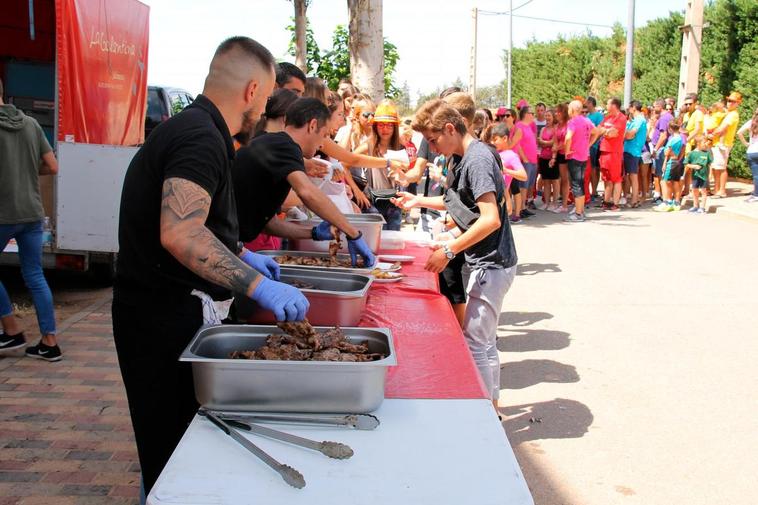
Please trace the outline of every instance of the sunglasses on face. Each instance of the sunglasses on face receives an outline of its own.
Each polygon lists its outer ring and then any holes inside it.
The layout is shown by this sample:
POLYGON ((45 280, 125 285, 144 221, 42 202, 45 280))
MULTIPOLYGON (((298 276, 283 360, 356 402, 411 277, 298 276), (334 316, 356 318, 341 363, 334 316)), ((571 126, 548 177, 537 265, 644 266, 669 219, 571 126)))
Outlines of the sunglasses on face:
POLYGON ((738 101, 734 100, 728 99, 725 101, 728 103, 735 103, 738 101))
POLYGON ((690 103, 685 102, 684 105, 690 107, 688 106, 692 106, 693 104, 693 102, 688 102, 690 103))
POLYGON ((363 117, 368 119, 369 118, 374 116, 374 113, 372 112, 363 112, 362 115, 363 117))

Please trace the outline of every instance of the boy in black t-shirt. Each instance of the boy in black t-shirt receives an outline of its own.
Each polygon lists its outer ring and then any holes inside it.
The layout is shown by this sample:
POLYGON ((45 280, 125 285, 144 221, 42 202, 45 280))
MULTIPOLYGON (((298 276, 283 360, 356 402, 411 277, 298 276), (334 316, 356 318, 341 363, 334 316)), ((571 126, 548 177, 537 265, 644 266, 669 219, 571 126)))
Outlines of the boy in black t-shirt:
POLYGON ((393 202, 402 208, 425 207, 448 211, 463 233, 459 237, 444 243, 430 255, 426 265, 427 270, 440 273, 458 253, 465 253, 464 280, 467 286, 468 302, 465 313, 463 331, 476 365, 496 409, 500 386, 500 366, 496 341, 498 318, 503 300, 515 277, 517 258, 510 226, 504 207, 505 189, 500 167, 492 150, 469 133, 461 115, 452 107, 441 100, 434 100, 426 103, 416 112, 413 128, 423 133, 431 148, 447 157, 458 155, 462 157, 454 170, 452 183, 444 197, 423 197, 402 192, 393 202))

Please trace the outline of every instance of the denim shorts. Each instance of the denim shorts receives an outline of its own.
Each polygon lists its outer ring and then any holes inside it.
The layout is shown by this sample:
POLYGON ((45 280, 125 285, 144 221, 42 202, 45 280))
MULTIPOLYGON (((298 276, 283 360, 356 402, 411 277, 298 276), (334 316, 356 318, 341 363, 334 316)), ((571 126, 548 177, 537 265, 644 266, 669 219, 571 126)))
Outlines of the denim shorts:
POLYGON ((528 189, 533 187, 536 182, 537 174, 537 164, 525 162, 523 165, 526 171, 528 176, 526 181, 519 181, 519 189, 528 189))
POLYGON ((580 161, 572 159, 568 159, 568 168, 571 185, 571 190, 575 197, 580 197, 585 196, 584 186, 587 161, 580 161))
POLYGON ((692 177, 692 188, 695 189, 704 189, 708 187, 708 182, 704 180, 700 179, 696 177, 692 177))

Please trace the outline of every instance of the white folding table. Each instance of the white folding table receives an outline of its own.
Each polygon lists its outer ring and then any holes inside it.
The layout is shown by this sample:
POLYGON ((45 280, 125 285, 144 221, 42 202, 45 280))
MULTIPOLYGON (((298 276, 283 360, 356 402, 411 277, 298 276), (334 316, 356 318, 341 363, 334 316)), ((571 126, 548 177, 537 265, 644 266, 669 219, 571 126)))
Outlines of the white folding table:
POLYGON ((373 432, 334 427, 310 427, 269 424, 274 428, 312 439, 342 442, 354 448, 355 456, 346 460, 332 460, 319 453, 243 432, 248 438, 280 462, 294 467, 304 475, 307 485, 302 489, 296 489, 286 484, 278 474, 203 417, 195 417, 148 497, 148 505, 190 504, 261 505, 403 505, 407 504, 460 505, 533 505, 533 500, 505 433, 492 408, 491 401, 484 399, 387 399, 375 413, 382 424, 373 432))

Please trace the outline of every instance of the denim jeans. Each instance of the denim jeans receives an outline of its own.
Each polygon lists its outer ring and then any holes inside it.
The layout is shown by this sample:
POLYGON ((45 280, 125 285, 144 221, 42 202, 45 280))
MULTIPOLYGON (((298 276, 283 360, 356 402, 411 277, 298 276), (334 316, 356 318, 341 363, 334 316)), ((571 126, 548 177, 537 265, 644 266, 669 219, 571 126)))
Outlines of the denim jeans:
POLYGON ((747 156, 748 164, 752 172, 753 182, 754 186, 753 195, 754 196, 758 197, 758 153, 749 153, 747 156))
POLYGON ((366 213, 381 214, 385 219, 386 223, 383 227, 384 230, 400 231, 402 220, 402 213, 401 209, 393 204, 388 200, 377 200, 374 204, 363 212, 366 213))
MULTIPOLYGON (((0 223, 0 254, 4 250, 10 239, 15 238, 17 245, 23 279, 31 293, 37 316, 40 331, 42 335, 55 334, 56 332, 52 295, 42 270, 42 220, 32 223, 4 225, 0 223)), ((11 315, 13 311, 9 296, 1 281, 0 283, 0 317, 11 315)))

